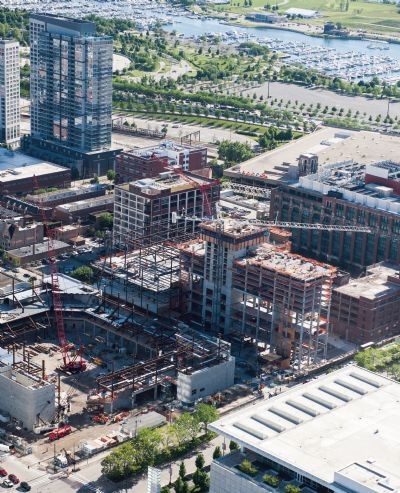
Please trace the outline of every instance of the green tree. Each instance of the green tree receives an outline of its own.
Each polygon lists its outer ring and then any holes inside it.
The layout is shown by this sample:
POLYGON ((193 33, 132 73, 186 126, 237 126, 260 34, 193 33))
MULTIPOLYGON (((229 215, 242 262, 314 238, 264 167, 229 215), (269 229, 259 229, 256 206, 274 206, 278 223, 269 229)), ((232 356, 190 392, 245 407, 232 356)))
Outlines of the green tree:
POLYGON ((179 476, 177 480, 175 481, 174 485, 175 493, 189 493, 189 486, 187 482, 185 481, 179 476))
POLYGON ((186 467, 184 462, 183 461, 180 463, 179 470, 179 477, 183 479, 185 479, 186 473, 186 467))
POLYGON ((202 470, 205 464, 205 462, 204 455, 201 453, 199 453, 196 458, 195 462, 196 468, 202 470))
POLYGON ((193 415, 195 420, 203 426, 205 432, 207 432, 207 428, 208 424, 218 419, 219 414, 215 407, 204 403, 200 403, 197 407, 193 415))
POLYGON ((222 456, 222 454, 220 446, 216 446, 213 453, 213 459, 216 459, 222 456))
POLYGON ((137 436, 134 440, 135 446, 140 453, 140 456, 143 463, 147 465, 153 465, 159 447, 161 436, 161 432, 157 429, 153 429, 145 428, 140 430, 137 436))
POLYGON ((116 176, 116 172, 112 169, 109 169, 107 172, 107 179, 110 181, 114 181, 116 176))
POLYGON ((249 145, 235 141, 235 143, 225 140, 220 143, 218 150, 218 155, 220 159, 224 159, 226 163, 237 163, 245 161, 253 157, 254 154, 249 145))
POLYGON ((199 433, 200 429, 199 424, 194 418, 192 414, 187 413, 183 413, 174 423, 174 430, 177 441, 181 444, 189 441, 193 441, 199 433))
POLYGON ((98 221, 98 225, 101 230, 105 230, 107 229, 111 230, 113 225, 113 215, 109 212, 104 212, 99 216, 98 221))
POLYGON ((265 474, 263 477, 263 481, 267 484, 275 488, 279 485, 280 481, 279 477, 275 476, 277 475, 265 474))
POLYGON ((71 275, 76 278, 83 282, 90 283, 92 282, 93 278, 93 271, 91 267, 87 266, 82 266, 77 268, 73 271, 71 275))
POLYGON ((133 445, 132 441, 128 441, 117 448, 115 450, 102 460, 101 464, 102 468, 102 473, 111 479, 117 481, 128 477, 136 472, 138 463, 138 456, 137 451, 133 445))
POLYGON ((232 452, 240 449, 239 445, 234 441, 232 439, 229 444, 229 450, 232 452))
POLYGON ((209 478, 208 474, 200 469, 196 469, 195 473, 193 475, 193 482, 194 484, 200 492, 208 491, 209 487, 209 478))

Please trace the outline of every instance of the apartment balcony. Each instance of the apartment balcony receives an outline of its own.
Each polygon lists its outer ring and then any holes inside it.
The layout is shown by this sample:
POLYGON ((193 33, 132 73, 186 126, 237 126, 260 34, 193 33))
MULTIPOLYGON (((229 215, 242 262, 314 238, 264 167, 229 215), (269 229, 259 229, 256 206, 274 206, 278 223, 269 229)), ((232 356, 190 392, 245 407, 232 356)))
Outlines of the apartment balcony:
POLYGON ((237 451, 214 460, 211 465, 210 486, 210 493, 285 493, 285 487, 289 484, 299 488, 300 493, 315 493, 315 490, 297 480, 295 477, 291 478, 287 473, 282 473, 273 469, 267 464, 263 462, 263 458, 251 452, 244 453, 237 451), (253 474, 248 474, 242 471, 239 467, 245 458, 250 462, 253 469, 253 474), (276 486, 269 485, 266 481, 271 478, 276 478, 276 486))

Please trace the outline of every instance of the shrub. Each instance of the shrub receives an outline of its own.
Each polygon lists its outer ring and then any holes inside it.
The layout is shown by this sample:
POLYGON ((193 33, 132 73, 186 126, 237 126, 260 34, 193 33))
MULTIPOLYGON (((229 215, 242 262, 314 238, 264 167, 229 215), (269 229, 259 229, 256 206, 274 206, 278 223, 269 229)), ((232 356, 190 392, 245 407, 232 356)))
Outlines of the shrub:
MULTIPOLYGON (((258 471, 256 467, 252 465, 252 464, 249 460, 245 459, 244 459, 239 466, 239 468, 242 472, 251 476, 255 476, 256 475, 258 471)), ((292 492, 288 492, 286 493, 290 493, 292 492)))
POLYGON ((265 474, 263 477, 263 481, 270 486, 274 487, 275 488, 279 485, 280 481, 280 479, 276 476, 269 474, 265 474))
POLYGON ((296 486, 291 484, 287 484, 284 489, 285 493, 301 493, 301 489, 300 488, 296 486))
POLYGON ((218 446, 216 446, 213 453, 213 459, 216 459, 222 456, 221 448, 218 446))
POLYGON ((229 448, 231 452, 238 450, 239 450, 240 447, 239 446, 237 443, 231 440, 229 444, 229 448))

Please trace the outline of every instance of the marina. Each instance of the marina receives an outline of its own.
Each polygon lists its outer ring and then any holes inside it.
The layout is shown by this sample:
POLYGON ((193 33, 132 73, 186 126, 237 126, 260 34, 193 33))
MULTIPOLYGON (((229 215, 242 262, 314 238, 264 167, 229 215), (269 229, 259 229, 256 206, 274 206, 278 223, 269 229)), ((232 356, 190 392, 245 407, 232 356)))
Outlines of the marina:
MULTIPOLYGON (((93 14, 100 17, 125 19, 134 21, 138 29, 145 31, 160 27, 169 32, 175 31, 179 37, 187 38, 195 42, 205 38, 213 42, 234 45, 250 41, 262 44, 272 51, 280 54, 286 63, 298 65, 304 68, 313 69, 327 75, 349 81, 367 81, 375 77, 389 84, 394 84, 400 81, 400 45, 369 39, 362 40, 308 36, 299 32, 268 28, 233 26, 227 22, 205 16, 194 14, 181 7, 162 2, 130 0, 102 1, 95 0, 43 1, 38 0, 25 2, 17 0, 12 2, 16 9, 20 6, 31 12, 47 12, 54 15, 65 15, 73 17, 82 17, 93 14)), ((0 0, 0 5, 9 6, 8 0, 0 0)))

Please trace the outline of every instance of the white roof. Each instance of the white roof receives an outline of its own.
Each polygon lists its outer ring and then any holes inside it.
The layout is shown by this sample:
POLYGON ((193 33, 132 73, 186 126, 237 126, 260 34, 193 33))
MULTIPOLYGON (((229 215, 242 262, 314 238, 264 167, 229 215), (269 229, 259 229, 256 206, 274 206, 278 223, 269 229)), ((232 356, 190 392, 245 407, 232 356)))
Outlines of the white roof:
MULTIPOLYGON (((371 474, 382 479, 379 471, 384 469, 387 483, 400 485, 400 384, 376 374, 352 365, 323 376, 306 384, 300 384, 273 398, 231 414, 210 425, 211 429, 237 442, 241 445, 307 476, 323 484, 332 486, 335 480, 335 491, 344 491, 337 483, 344 484, 344 474, 358 485, 353 491, 364 491, 366 483, 372 492, 383 491, 378 483, 371 485, 371 474)), ((392 491, 400 492, 396 487, 392 491)))
POLYGON ((26 166, 18 167, 11 169, 7 169, 0 171, 0 182, 6 182, 30 178, 34 176, 40 176, 50 174, 58 173, 68 171, 68 168, 56 165, 47 162, 43 162, 38 164, 33 164, 26 166))
POLYGON ((290 8, 286 10, 286 14, 293 15, 300 15, 304 17, 313 17, 317 15, 318 15, 318 11, 314 10, 298 8, 290 8))

